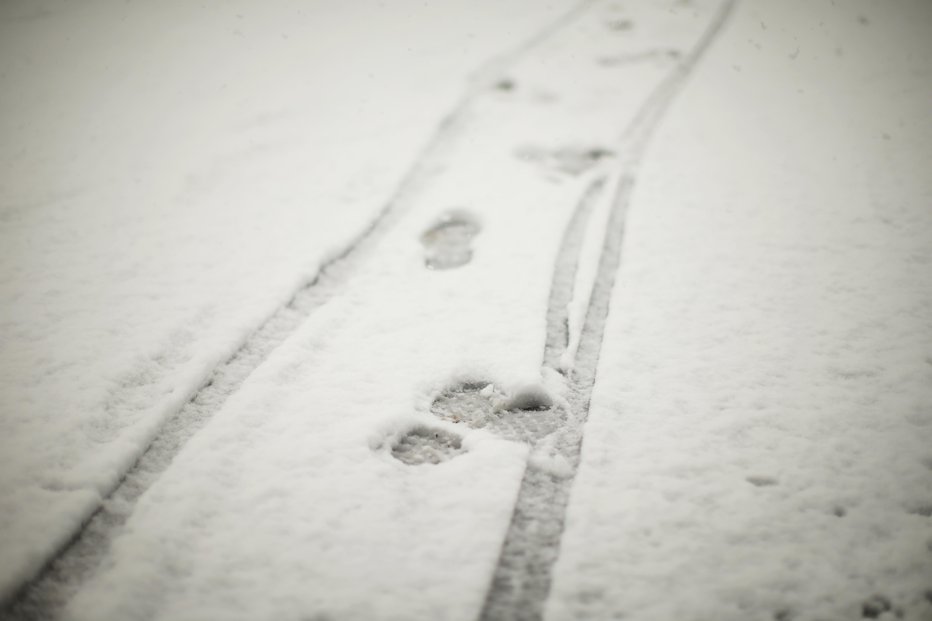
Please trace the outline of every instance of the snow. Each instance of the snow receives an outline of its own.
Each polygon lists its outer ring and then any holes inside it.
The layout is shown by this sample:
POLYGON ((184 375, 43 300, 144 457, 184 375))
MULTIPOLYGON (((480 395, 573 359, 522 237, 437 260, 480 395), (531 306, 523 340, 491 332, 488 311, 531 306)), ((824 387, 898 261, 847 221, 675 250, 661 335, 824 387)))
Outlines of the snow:
POLYGON ((637 122, 664 109, 647 104, 697 42, 719 2, 386 2, 138 3, 93 0, 79 5, 15 1, 0 5, 0 340, 0 603, 39 571, 107 497, 147 447, 167 445, 158 469, 125 479, 120 521, 91 531, 98 557, 65 564, 65 588, 37 593, 39 616, 84 620, 319 619, 489 619, 488 598, 526 471, 572 489, 544 618, 727 621, 932 617, 932 278, 932 166, 930 6, 920 0, 820 2, 745 0, 692 74, 639 162, 637 122), (578 468, 556 434, 527 441, 525 423, 545 434, 577 406, 568 387, 596 361, 577 358, 616 193, 634 190, 578 468))
POLYGON ((476 12, 468 1, 426 7, 417 2, 375 3, 231 3, 215 6, 175 2, 156 6, 100 1, 77 6, 30 2, 3 3, 0 30, 2 205, 0 220, 3 352, 0 362, 0 404, 3 432, 0 442, 0 600, 7 595, 73 533, 146 446, 166 416, 184 403, 216 364, 233 354, 248 334, 315 274, 321 262, 343 249, 385 205, 403 174, 483 63, 507 51, 565 10, 560 4, 496 3, 476 12))
MULTIPOLYGON (((480 613, 512 511, 529 450, 523 444, 508 443, 489 430, 442 422, 429 411, 435 396, 464 382, 482 386, 492 382, 509 399, 526 392, 536 401, 553 396, 557 381, 540 369, 551 278, 564 227, 596 171, 565 170, 563 156, 533 162, 519 156, 526 144, 562 154, 578 145, 620 136, 645 97, 673 65, 598 70, 591 58, 622 45, 604 23, 610 11, 603 7, 555 35, 506 73, 514 85, 506 91, 493 87, 477 98, 441 159, 410 199, 409 207, 353 276, 352 286, 320 308, 252 374, 142 498, 101 569, 67 606, 74 619, 292 618, 301 610, 339 618, 476 618, 480 613), (481 226, 469 240, 473 252, 470 262, 447 269, 427 269, 423 236, 450 212, 481 226), (435 432, 439 447, 433 452, 424 444, 435 432), (461 453, 447 434, 461 434, 461 453)), ((534 459, 556 475, 567 475, 568 463, 542 450, 534 459)), ((690 44, 704 22, 690 20, 689 28, 670 29, 690 44)), ((657 23, 676 22, 658 9, 657 23)))
POLYGON ((577 477, 546 619, 637 619, 798 620, 876 618, 930 619, 932 524, 923 509, 932 501, 929 453, 932 442, 932 261, 930 89, 929 5, 921 3, 755 3, 741 4, 735 20, 701 66, 653 141, 634 192, 625 253, 614 296, 577 477))

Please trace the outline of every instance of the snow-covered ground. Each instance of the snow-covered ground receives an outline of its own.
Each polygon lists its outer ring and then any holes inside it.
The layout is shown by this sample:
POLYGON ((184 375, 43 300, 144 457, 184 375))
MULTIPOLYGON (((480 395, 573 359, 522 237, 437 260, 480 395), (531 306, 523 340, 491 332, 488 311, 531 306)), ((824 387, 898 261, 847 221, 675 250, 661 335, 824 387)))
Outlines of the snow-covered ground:
POLYGON ((129 3, 101 0, 82 3, 8 2, 0 6, 0 595, 6 619, 494 619, 499 618, 693 620, 932 619, 932 4, 922 0, 743 1, 442 2, 129 3), (557 559, 552 568, 512 563, 520 557, 557 559), (530 498, 536 513, 513 517, 516 500, 530 498), (597 370, 590 406, 585 379, 597 370), (604 258, 621 249, 620 270, 604 258))
POLYGON ((743 4, 676 104, 650 147, 633 195, 624 257, 614 295, 583 449, 547 619, 787 619, 932 618, 932 122, 932 4, 783 2, 743 4))
POLYGON ((77 4, 6 2, 0 9, 2 212, 2 355, 0 461, 0 594, 7 594, 69 536, 138 456, 166 416, 189 397, 215 365, 231 355, 254 328, 315 274, 322 260, 342 250, 382 210, 402 176, 483 64, 519 45, 566 8, 529 2, 488 3, 478 11, 468 1, 426 7, 420 2, 213 3, 163 2, 155 4, 100 1, 77 4))

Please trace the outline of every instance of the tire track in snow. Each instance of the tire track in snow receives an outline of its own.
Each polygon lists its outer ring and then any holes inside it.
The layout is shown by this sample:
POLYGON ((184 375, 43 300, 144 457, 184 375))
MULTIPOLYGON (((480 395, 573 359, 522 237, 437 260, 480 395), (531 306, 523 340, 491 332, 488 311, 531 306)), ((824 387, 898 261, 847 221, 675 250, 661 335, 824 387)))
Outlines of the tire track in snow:
POLYGON ((584 192, 567 226, 560 248, 553 275, 547 310, 547 329, 543 359, 545 367, 560 370, 561 357, 569 345, 569 317, 568 308, 574 296, 575 282, 588 223, 595 206, 602 194, 607 180, 605 176, 599 176, 590 183, 584 192))
MULTIPOLYGON (((229 359, 215 368, 204 385, 157 429, 134 463, 70 539, 47 561, 37 574, 4 602, 0 602, 0 618, 4 621, 27 621, 59 618, 67 602, 95 572, 107 554, 111 543, 132 514, 137 501, 167 468, 186 443, 203 427, 258 366, 301 325, 308 316, 343 290, 358 267, 363 263, 404 214, 433 176, 445 167, 447 156, 470 122, 470 110, 476 100, 494 87, 511 66, 584 13, 593 0, 583 0, 513 48, 491 58, 473 73, 457 104, 441 121, 381 211, 349 243, 340 253, 323 262, 316 276, 297 291, 289 302, 278 310, 257 329, 229 359)), ((119 411, 119 404, 143 402, 155 381, 133 382, 112 397, 104 408, 109 411, 119 411)), ((172 359, 170 350, 162 358, 172 359)))
MULTIPOLYGON (((583 427, 587 417, 612 293, 621 258, 625 222, 636 173, 650 138, 675 96, 726 22, 737 0, 724 0, 694 47, 649 96, 625 132, 619 150, 623 157, 617 176, 607 228, 569 384, 567 423, 550 438, 550 449, 571 464, 569 474, 553 472, 530 459, 522 481, 512 518, 481 616, 481 621, 534 621, 542 619, 552 579, 552 568, 558 556, 572 484, 579 465, 583 436, 583 427)), ((543 366, 559 370, 559 360, 567 340, 565 305, 573 294, 564 290, 572 286, 576 269, 586 221, 597 196, 581 201, 571 222, 558 256, 552 287, 564 292, 552 291, 548 313, 548 333, 543 366)), ((586 194, 599 193, 604 185, 596 182, 586 194)))

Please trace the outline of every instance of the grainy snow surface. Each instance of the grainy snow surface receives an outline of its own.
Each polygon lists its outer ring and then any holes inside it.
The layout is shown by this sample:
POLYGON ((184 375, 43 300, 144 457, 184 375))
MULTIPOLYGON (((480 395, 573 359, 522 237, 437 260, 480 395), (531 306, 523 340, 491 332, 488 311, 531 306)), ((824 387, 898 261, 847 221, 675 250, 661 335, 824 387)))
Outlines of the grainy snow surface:
POLYGON ((93 620, 608 619, 691 621, 932 620, 932 4, 924 0, 754 0, 387 2, 16 2, 0 7, 0 618, 93 620))

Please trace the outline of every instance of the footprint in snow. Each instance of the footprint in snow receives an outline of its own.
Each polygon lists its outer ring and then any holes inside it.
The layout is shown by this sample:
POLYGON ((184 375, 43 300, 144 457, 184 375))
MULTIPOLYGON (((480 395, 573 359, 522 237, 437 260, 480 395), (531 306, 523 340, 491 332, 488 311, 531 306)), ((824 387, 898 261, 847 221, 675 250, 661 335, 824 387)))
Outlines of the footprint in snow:
MULTIPOLYGON (((564 411, 553 403, 552 399, 539 387, 528 386, 507 397, 489 382, 457 384, 444 390, 432 403, 431 412, 440 419, 474 429, 486 429, 505 439, 535 444, 561 427, 566 419, 564 411)), ((410 431, 393 444, 391 451, 392 456, 407 465, 439 464, 465 452, 461 436, 443 429, 421 425, 410 431)))
POLYGON ((408 465, 434 464, 435 465, 448 460, 464 452, 460 436, 442 429, 419 426, 410 431, 399 439, 393 446, 391 450, 393 457, 408 465))
POLYGON ((420 237, 425 250, 425 264, 428 269, 435 270, 444 270, 458 268, 471 261, 473 253, 471 246, 471 241, 481 229, 476 221, 467 211, 457 210, 446 213, 420 237))
POLYGON ((434 401, 431 407, 432 413, 439 418, 476 429, 484 428, 506 439, 533 444, 557 430, 565 420, 565 414, 542 389, 535 386, 527 386, 508 398, 489 382, 457 384, 444 390, 434 401))

